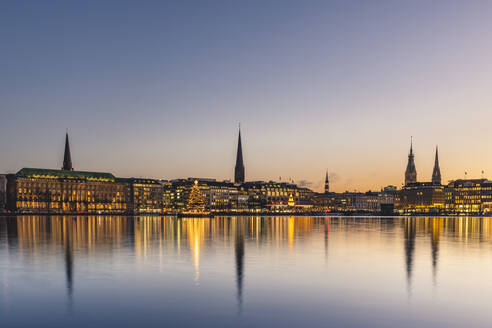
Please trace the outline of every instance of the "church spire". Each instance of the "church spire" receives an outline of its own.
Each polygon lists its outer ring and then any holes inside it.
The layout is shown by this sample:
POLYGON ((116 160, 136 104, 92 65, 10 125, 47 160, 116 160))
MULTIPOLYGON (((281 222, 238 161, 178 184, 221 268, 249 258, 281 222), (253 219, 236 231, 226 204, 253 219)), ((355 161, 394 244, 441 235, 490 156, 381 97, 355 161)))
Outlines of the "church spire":
POLYGON ((235 173, 234 182, 237 183, 243 183, 245 180, 245 171, 243 162, 242 147, 241 138, 241 134, 240 125, 239 127, 239 133, 238 140, 237 153, 235 169, 235 173))
POLYGON ((329 192, 329 182, 328 171, 326 171, 325 179, 324 192, 326 194, 330 193, 329 192))
POLYGON ((72 163, 71 158, 69 142, 68 131, 68 129, 66 133, 65 147, 63 165, 62 170, 73 171, 72 163))
POLYGON ((405 173, 405 185, 409 185, 408 184, 417 182, 417 174, 414 160, 413 147, 413 138, 411 138, 411 141, 410 152, 408 156, 408 160, 407 167, 405 173))
POLYGON ((435 158, 435 162, 433 171, 432 176, 432 184, 437 185, 441 185, 441 176, 439 164, 438 153, 438 147, 436 146, 435 158))

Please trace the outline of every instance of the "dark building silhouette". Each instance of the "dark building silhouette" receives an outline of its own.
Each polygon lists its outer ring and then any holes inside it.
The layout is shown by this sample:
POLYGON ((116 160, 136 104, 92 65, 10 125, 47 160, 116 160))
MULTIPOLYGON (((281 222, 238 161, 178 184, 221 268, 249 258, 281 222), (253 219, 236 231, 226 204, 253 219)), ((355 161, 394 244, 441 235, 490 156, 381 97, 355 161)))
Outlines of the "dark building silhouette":
POLYGON ((410 152, 408 156, 408 162, 407 167, 405 173, 405 185, 409 185, 408 184, 417 182, 417 174, 415 165, 414 161, 413 146, 413 139, 411 142, 410 152))
POLYGON ((69 141, 68 132, 66 132, 65 148, 64 155, 63 165, 62 170, 73 171, 70 149, 69 145, 69 141))
POLYGON ((237 183, 244 183, 245 179, 245 171, 243 161, 242 149, 241 138, 241 132, 239 127, 238 145, 237 148, 237 155, 236 160, 235 171, 234 182, 237 183))
POLYGON ((437 185, 441 185, 441 176, 439 164, 438 155, 438 148, 436 145, 435 162, 434 167, 432 175, 432 184, 437 185))
POLYGON ((327 170, 325 178, 324 191, 325 194, 329 194, 329 183, 328 172, 327 170))

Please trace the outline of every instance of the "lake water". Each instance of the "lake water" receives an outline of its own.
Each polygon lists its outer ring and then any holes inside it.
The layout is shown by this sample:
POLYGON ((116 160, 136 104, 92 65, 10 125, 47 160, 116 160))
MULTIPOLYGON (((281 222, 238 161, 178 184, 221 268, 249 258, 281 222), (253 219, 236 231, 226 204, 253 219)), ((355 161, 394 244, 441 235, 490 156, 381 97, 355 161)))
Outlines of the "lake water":
POLYGON ((228 327, 491 327, 490 300, 492 293, 492 218, 453 218, 231 217, 214 218, 100 217, 26 217, 0 217, 0 327, 161 327, 165 326, 228 327))

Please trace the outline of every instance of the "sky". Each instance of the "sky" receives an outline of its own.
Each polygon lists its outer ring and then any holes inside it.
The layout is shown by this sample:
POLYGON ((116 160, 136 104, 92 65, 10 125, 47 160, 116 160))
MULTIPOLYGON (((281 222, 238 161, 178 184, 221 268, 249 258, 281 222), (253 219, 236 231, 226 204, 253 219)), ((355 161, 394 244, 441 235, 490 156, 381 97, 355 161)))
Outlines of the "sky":
POLYGON ((492 26, 490 1, 273 1, 4 1, 0 2, 0 172, 13 173, 24 167, 61 168, 65 130, 69 128, 73 165, 76 170, 109 172, 122 177, 150 177, 168 179, 183 177, 233 178, 238 127, 240 121, 247 180, 291 180, 315 190, 322 190, 325 171, 329 169, 332 191, 377 190, 386 185, 402 186, 411 136, 414 141, 415 158, 419 181, 429 181, 432 173, 435 148, 438 144, 443 181, 467 177, 492 177, 491 126, 492 122, 492 26))

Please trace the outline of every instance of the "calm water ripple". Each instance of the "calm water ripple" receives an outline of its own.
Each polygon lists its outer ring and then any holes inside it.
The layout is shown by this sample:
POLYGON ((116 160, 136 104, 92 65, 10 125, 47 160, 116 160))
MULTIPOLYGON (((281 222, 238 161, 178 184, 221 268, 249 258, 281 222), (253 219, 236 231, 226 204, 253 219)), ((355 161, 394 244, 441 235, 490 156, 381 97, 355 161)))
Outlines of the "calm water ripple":
POLYGON ((323 327, 492 327, 487 298, 492 292, 492 218, 459 218, 225 217, 212 218, 102 217, 52 217, 27 216, 0 218, 0 321, 3 327, 49 326, 56 327, 118 326, 123 327, 143 326, 258 327, 284 326, 323 327))

